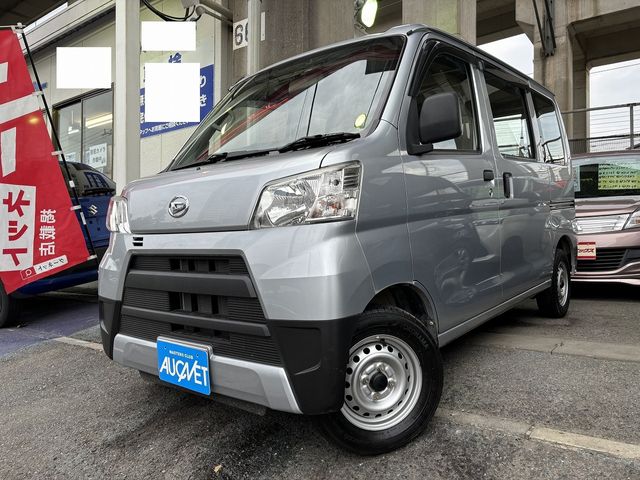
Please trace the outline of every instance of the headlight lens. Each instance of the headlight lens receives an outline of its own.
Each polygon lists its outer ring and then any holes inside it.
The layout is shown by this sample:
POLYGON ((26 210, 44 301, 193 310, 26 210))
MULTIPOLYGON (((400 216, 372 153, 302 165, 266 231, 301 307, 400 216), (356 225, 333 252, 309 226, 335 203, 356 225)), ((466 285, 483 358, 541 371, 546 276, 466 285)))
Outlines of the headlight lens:
POLYGON ((121 196, 113 196, 110 201, 106 222, 108 230, 115 233, 130 233, 130 230, 128 218, 128 203, 126 198, 121 196))
POLYGON ((361 168, 359 163, 352 163, 345 165, 324 168, 298 176, 288 178, 268 186, 263 190, 254 216, 253 228, 261 228, 295 225, 354 218, 357 210, 360 188, 360 174, 361 168))
POLYGON ((582 227, 577 219, 575 219, 571 221, 573 231, 575 234, 579 234, 582 233, 582 227))
POLYGON ((624 227, 626 229, 631 228, 635 228, 640 227, 640 210, 636 210, 635 212, 631 214, 624 227))

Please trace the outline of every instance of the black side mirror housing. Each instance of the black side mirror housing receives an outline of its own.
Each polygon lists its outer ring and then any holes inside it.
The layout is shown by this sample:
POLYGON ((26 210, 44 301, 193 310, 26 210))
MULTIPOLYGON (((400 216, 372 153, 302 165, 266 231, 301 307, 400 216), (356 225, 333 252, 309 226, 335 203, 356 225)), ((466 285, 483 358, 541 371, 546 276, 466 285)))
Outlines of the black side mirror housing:
POLYGON ((420 141, 424 144, 435 143, 455 138, 461 135, 462 131, 461 114, 459 98, 457 94, 453 92, 447 92, 429 96, 424 100, 420 114, 419 129, 420 141))
POLYGON ((420 113, 418 125, 418 138, 421 145, 412 145, 409 152, 411 154, 420 154, 430 152, 433 148, 433 143, 439 142, 456 138, 461 135, 462 131, 461 111, 460 102, 457 94, 453 92, 446 92, 429 96, 423 101, 420 113))

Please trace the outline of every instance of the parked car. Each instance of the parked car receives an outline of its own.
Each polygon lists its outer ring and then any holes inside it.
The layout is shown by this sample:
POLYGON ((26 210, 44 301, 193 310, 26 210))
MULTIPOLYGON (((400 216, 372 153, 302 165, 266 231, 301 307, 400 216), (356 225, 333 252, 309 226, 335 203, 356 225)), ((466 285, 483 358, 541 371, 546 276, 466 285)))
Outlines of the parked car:
MULTIPOLYGON (((85 164, 74 162, 67 162, 71 178, 75 183, 83 213, 86 219, 91 238, 99 261, 107 248, 109 241, 109 232, 106 227, 106 215, 110 199, 115 191, 115 183, 105 175, 97 170, 85 164)), ((50 276, 35 281, 7 295, 0 281, 0 327, 7 325, 18 318, 20 307, 20 299, 25 297, 66 288, 94 281, 98 278, 98 262, 91 260, 50 276)), ((66 171, 61 164, 61 168, 67 185, 69 179, 66 171)), ((85 241, 87 236, 85 232, 85 241)))
POLYGON ((613 282, 640 285, 640 153, 631 151, 584 154, 575 158, 576 231, 578 235, 578 254, 577 269, 573 280, 580 282, 613 282))
POLYGON ((132 182, 111 203, 108 223, 113 239, 100 268, 99 295, 103 347, 108 357, 169 385, 210 397, 228 396, 282 411, 315 415, 323 433, 342 447, 363 454, 378 454, 404 445, 423 431, 439 404, 443 378, 440 348, 491 318, 534 296, 545 315, 565 316, 570 302, 570 275, 575 258, 574 199, 568 145, 553 94, 523 74, 459 39, 422 25, 410 25, 316 50, 267 68, 235 85, 201 124, 164 173, 132 182))

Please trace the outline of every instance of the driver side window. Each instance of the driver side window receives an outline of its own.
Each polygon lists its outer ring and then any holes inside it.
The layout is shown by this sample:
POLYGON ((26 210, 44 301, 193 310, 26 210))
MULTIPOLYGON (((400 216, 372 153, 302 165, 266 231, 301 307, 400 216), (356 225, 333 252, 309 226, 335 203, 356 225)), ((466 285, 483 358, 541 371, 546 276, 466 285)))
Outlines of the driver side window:
POLYGON ((433 144, 434 150, 478 151, 477 126, 476 111, 474 105, 474 99, 470 76, 470 67, 466 62, 450 55, 443 54, 437 56, 430 65, 422 82, 416 99, 419 113, 423 102, 427 97, 437 94, 452 92, 456 93, 460 101, 462 126, 462 134, 456 138, 433 144))

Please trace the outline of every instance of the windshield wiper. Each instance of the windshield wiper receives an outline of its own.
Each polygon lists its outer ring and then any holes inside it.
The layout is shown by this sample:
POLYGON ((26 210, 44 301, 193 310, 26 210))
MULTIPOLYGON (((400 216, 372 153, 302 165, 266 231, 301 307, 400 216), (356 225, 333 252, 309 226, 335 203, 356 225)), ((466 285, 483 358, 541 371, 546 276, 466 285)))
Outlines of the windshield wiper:
POLYGON ((273 149, 262 149, 260 150, 237 151, 229 152, 220 152, 210 155, 207 159, 202 161, 178 166, 172 169, 172 171, 189 168, 199 167, 205 165, 244 158, 266 155, 274 151, 273 149))
POLYGON ((245 158, 267 155, 273 152, 284 153, 290 151, 314 148, 335 143, 344 143, 360 137, 359 133, 339 132, 338 133, 322 134, 302 137, 283 146, 278 149, 271 148, 267 149, 227 152, 220 152, 212 154, 205 160, 193 163, 178 166, 170 170, 174 171, 189 168, 193 168, 216 163, 245 158))
POLYGON ((327 145, 334 143, 344 143, 360 137, 360 134, 347 132, 338 132, 336 133, 322 134, 302 137, 287 144, 278 149, 279 153, 284 153, 290 151, 306 149, 327 145))

